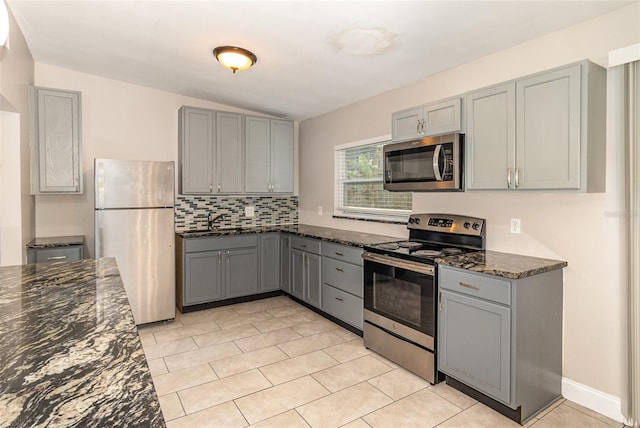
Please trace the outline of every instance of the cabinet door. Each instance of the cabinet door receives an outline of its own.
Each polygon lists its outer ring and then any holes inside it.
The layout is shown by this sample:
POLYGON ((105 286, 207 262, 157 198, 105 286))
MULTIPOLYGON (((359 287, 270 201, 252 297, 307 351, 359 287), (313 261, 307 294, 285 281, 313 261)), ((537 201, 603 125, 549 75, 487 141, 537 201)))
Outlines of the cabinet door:
POLYGON ((280 255, 280 244, 281 242, 279 233, 270 233, 261 235, 260 240, 260 250, 261 254, 260 265, 260 269, 261 273, 260 278, 260 291, 263 292, 277 290, 281 288, 280 255))
POLYGON ((289 236, 285 235, 281 235, 280 240, 280 273, 281 289, 287 293, 291 293, 290 285, 291 283, 291 272, 290 265, 291 267, 290 259, 291 261, 290 245, 289 236))
POLYGON ((303 300, 305 299, 305 271, 304 267, 305 263, 305 253, 299 250, 291 249, 291 276, 290 293, 296 297, 303 300))
POLYGON ((223 298, 222 290, 221 263, 221 252, 212 252, 190 253, 185 255, 185 280, 183 293, 185 305, 211 302, 223 298))
POLYGON ((504 306, 446 291, 440 291, 441 307, 439 315, 438 348, 439 352, 438 369, 456 379, 488 395, 505 404, 510 405, 511 365, 511 347, 510 308, 504 306))
POLYGON ((271 131, 270 152, 271 163, 270 167, 271 173, 271 191, 278 193, 293 193, 293 158, 294 152, 293 129, 293 122, 281 120, 271 120, 271 131))
POLYGON ((524 189, 580 189, 580 128, 581 118, 580 113, 581 105, 580 64, 572 67, 554 71, 518 81, 516 86, 517 112, 516 147, 518 180, 517 187, 524 189))
POLYGON ((321 257, 318 255, 307 253, 305 255, 305 284, 306 288, 305 301, 314 306, 320 308, 321 304, 321 257))
POLYGON ((270 128, 270 120, 265 118, 246 116, 246 137, 245 141, 246 149, 245 159, 246 177, 245 188, 246 192, 269 192, 270 176, 270 137, 271 133, 270 128))
POLYGON ((398 112, 392 114, 392 141, 400 141, 414 139, 422 136, 420 126, 420 122, 423 118, 423 108, 415 108, 417 109, 406 110, 398 112))
POLYGON ((37 160, 32 168, 33 193, 82 193, 82 178, 80 140, 81 136, 80 113, 80 93, 40 88, 32 88, 31 92, 33 113, 35 130, 31 134, 35 140, 33 150, 37 156, 37 160))
POLYGON ((215 142, 215 131, 214 112, 210 110, 182 107, 180 117, 180 158, 179 162, 180 174, 180 192, 184 194, 213 193, 213 179, 217 176, 214 170, 215 142))
POLYGON ((225 252, 225 274, 226 298, 230 298, 255 294, 258 292, 258 252, 257 248, 249 248, 243 249, 229 250, 225 252))
POLYGON ((244 186, 243 131, 242 115, 233 113, 216 112, 216 158, 217 180, 216 187, 213 192, 226 193, 242 193, 244 186))
POLYGON ((470 93, 466 98, 467 120, 466 130, 465 153, 466 160, 465 173, 467 178, 466 189, 508 189, 509 172, 515 173, 515 85, 514 82, 489 88, 470 93))
POLYGON ((459 132, 461 129, 461 98, 456 98, 425 106, 423 113, 423 135, 427 136, 448 133, 459 132))

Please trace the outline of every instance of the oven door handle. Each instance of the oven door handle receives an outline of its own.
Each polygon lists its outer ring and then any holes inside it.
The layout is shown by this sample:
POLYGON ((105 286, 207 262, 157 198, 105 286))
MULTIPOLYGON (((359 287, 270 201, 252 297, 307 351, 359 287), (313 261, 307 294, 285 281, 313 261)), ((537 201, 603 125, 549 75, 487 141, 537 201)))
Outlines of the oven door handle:
POLYGON ((372 253, 370 252, 363 252, 362 257, 365 261, 369 261, 386 265, 403 269, 414 272, 420 273, 431 276, 434 276, 434 266, 426 264, 409 261, 372 253))

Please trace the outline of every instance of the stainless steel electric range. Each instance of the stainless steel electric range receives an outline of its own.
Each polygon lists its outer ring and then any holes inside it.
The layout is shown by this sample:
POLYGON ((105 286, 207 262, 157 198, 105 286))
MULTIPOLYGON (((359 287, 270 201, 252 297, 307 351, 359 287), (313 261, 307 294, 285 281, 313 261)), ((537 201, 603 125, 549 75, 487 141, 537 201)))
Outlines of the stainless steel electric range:
POLYGON ((485 219, 449 214, 412 214, 408 220, 409 239, 364 247, 364 322, 363 333, 365 346, 433 383, 438 383, 436 358, 437 306, 437 282, 435 268, 435 258, 485 249, 485 219))

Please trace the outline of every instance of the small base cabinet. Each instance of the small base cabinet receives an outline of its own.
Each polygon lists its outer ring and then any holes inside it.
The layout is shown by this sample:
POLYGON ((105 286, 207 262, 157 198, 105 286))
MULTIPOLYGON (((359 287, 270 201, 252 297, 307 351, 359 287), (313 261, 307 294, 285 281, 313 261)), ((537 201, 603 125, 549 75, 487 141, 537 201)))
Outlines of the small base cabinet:
POLYGON ((264 292, 278 290, 281 288, 281 268, 280 263, 281 253, 280 249, 281 243, 281 238, 280 233, 267 233, 260 235, 260 269, 261 275, 260 288, 260 292, 264 292))
POLYGON ((328 313, 360 330, 363 330, 363 268, 362 249, 328 242, 322 242, 322 310, 328 313))
POLYGON ((293 236, 290 238, 291 254, 291 294, 296 297, 313 306, 319 308, 321 307, 321 269, 320 240, 293 236))
POLYGON ((520 423, 529 419, 561 396, 562 344, 562 270, 560 269, 520 279, 508 279, 439 265, 438 272, 439 300, 438 331, 438 370, 451 378, 454 386, 459 383, 478 394, 477 398, 520 423))

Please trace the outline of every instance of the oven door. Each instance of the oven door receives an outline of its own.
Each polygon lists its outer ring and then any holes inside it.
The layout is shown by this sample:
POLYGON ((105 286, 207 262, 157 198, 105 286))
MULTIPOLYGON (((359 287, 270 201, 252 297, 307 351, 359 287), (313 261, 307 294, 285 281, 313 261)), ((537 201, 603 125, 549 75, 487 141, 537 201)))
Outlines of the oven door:
POLYGON ((428 349, 434 350, 434 339, 436 318, 434 269, 432 265, 414 262, 377 254, 367 252, 363 254, 364 264, 364 316, 365 320, 395 335, 411 341, 428 349))

